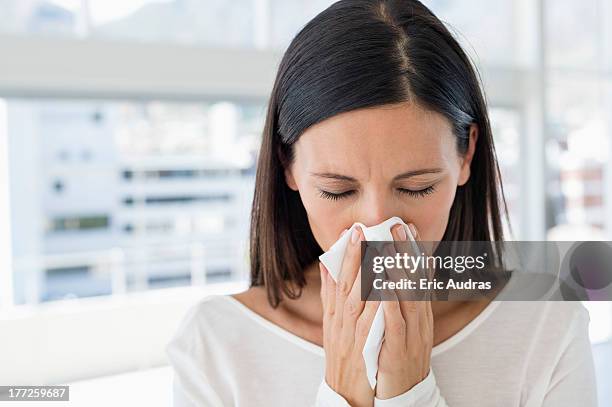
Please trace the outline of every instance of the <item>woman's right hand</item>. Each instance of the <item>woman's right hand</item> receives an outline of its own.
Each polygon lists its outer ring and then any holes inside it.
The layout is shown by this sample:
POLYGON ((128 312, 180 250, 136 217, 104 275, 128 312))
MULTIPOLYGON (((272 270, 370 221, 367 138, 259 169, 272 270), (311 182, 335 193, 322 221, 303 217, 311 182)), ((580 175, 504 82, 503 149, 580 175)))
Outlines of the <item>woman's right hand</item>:
POLYGON ((360 242, 365 239, 361 227, 355 226, 346 249, 337 283, 331 276, 323 264, 319 263, 322 283, 321 292, 324 313, 323 320, 323 342, 325 353, 325 379, 329 387, 344 398, 351 406, 360 407, 364 406, 371 407, 374 402, 375 391, 370 387, 366 374, 365 363, 362 355, 362 351, 380 301, 362 301, 361 296, 361 247, 360 242))

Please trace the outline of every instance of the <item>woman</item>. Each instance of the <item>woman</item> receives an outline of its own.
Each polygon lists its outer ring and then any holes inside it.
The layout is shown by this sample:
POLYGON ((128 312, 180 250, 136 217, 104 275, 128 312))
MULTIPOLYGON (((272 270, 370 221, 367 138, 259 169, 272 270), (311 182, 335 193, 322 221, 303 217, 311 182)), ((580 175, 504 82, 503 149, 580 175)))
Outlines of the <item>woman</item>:
MULTIPOLYGON (((251 287, 244 293, 206 297, 190 310, 167 349, 175 373, 175 406, 454 406, 594 406, 594 368, 587 334, 588 314, 578 301, 565 303, 493 301, 361 301, 359 294, 359 241, 365 238, 359 228, 351 239, 337 284, 317 259, 356 221, 371 226, 398 215, 421 241, 454 240, 503 241, 501 203, 505 207, 486 105, 475 71, 463 50, 444 26, 426 7, 416 0, 346 0, 335 3, 315 17, 297 35, 283 56, 271 94, 258 162, 251 226, 251 287), (385 339, 380 353, 376 387, 370 388, 361 351, 376 308, 382 304, 385 317, 385 339)), ((406 240, 406 231, 399 226, 391 228, 395 240, 406 240)))

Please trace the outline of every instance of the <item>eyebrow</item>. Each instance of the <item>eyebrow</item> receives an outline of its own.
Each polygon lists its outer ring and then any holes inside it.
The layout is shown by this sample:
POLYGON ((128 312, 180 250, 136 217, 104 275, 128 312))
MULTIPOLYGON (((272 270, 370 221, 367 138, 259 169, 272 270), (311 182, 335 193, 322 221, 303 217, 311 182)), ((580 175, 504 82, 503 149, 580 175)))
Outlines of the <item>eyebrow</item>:
MULTIPOLYGON (((426 174, 434 174, 443 172, 443 168, 430 168, 426 169, 423 169, 408 171, 398 175, 393 178, 393 181, 408 178, 415 176, 426 174)), ((321 178, 325 178, 339 180, 354 182, 358 182, 355 178, 348 176, 334 173, 326 172, 311 172, 310 175, 321 178)))

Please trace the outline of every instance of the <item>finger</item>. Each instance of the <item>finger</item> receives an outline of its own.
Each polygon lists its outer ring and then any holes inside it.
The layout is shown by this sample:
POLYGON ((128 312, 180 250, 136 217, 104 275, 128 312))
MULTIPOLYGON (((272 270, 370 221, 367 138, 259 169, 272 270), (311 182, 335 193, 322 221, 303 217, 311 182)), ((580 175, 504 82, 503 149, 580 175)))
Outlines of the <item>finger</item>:
MULTIPOLYGON (((384 274, 375 273, 373 267, 367 267, 364 269, 359 269, 360 273, 357 278, 360 282, 361 294, 360 298, 364 300, 369 299, 379 299, 377 298, 371 298, 371 294, 374 287, 374 280, 378 278, 384 278, 384 274)), ((362 264, 373 265, 376 257, 380 255, 378 249, 373 245, 365 245, 365 252, 362 260, 362 264)))
MULTIPOLYGON (((409 337, 414 334, 418 334, 418 332, 411 333, 411 331, 419 331, 419 321, 418 319, 420 314, 418 310, 422 302, 418 300, 414 300, 410 301, 400 301, 400 307, 405 321, 406 321, 409 337)), ((418 231, 413 223, 409 223, 406 227, 407 239, 410 243, 411 249, 416 252, 415 255, 421 255, 421 253, 426 253, 423 247, 419 242, 420 238, 418 231)), ((414 270, 418 273, 419 278, 423 277, 423 269, 419 268, 418 270, 414 270)))
POLYGON ((362 312, 366 302, 362 300, 361 296, 361 292, 362 284, 361 286, 362 274, 361 267, 359 267, 356 277, 354 281, 350 292, 344 306, 344 320, 356 321, 356 320, 362 312))
POLYGON ((320 277, 321 281, 320 294, 321 301, 323 308, 324 312, 327 306, 327 300, 326 279, 327 281, 326 274, 327 272, 323 263, 319 261, 320 277))
POLYGON ((325 285, 326 295, 325 293, 326 303, 325 314, 331 319, 335 314, 335 297, 336 285, 334 280, 330 274, 328 269, 323 265, 321 264, 325 272, 325 285))
POLYGON ((409 243, 408 248, 415 252, 415 254, 420 254, 424 252, 424 248, 420 243, 420 237, 418 231, 413 223, 409 223, 405 228, 406 233, 408 238, 406 239, 409 243))
MULTIPOLYGON (((387 280, 398 283, 407 278, 407 270, 403 268, 401 264, 396 264, 393 261, 393 266, 385 269, 387 280)), ((390 257, 394 258, 399 254, 395 249, 395 242, 385 242, 383 248, 382 255, 386 257, 390 257)), ((404 297, 404 293, 402 293, 400 288, 396 288, 394 293, 395 295, 391 298, 398 300, 404 297)), ((393 289, 386 289, 383 291, 390 291, 393 289)), ((404 236, 396 236, 401 238, 404 236)), ((403 225, 398 225, 401 227, 403 225)))
MULTIPOLYGON (((334 312, 335 289, 333 284, 335 284, 334 278, 330 275, 329 271, 322 262, 319 262, 319 265, 322 270, 322 291, 324 291, 325 302, 325 306, 329 308, 331 305, 330 313, 333 314, 334 312)), ((348 229, 344 229, 339 236, 342 237, 346 233, 348 229)))
POLYGON ((400 304, 401 313, 406 325, 407 334, 405 338, 408 346, 414 346, 415 339, 422 339, 421 334, 421 328, 419 325, 419 320, 420 316, 419 309, 419 305, 423 301, 401 301, 400 304))
POLYGON ((431 242, 423 242, 420 235, 419 231, 413 223, 409 223, 406 227, 407 237, 407 241, 410 242, 409 247, 413 250, 418 254, 423 253, 429 255, 433 254, 435 246, 431 242))
MULTIPOLYGON (((418 311, 418 309, 424 301, 417 299, 413 300, 403 300, 399 301, 400 309, 403 317, 407 322, 407 318, 418 311)), ((414 295, 409 297, 414 298, 414 295)))
POLYGON ((434 322, 432 308, 432 302, 429 300, 425 302, 426 319, 428 323, 429 327, 428 328, 431 333, 433 332, 433 324, 434 322))
POLYGON ((429 343, 429 325, 427 309, 429 301, 419 301, 417 306, 418 310, 417 309, 418 318, 417 316, 418 322, 418 329, 423 343, 429 343))
POLYGON ((432 303, 431 301, 427 301, 427 305, 426 310, 428 325, 428 330, 430 337, 430 343, 433 347, 434 329, 434 321, 432 309, 432 303))
POLYGON ((363 311, 360 315, 356 322, 355 333, 355 339, 354 343, 357 350, 362 351, 377 311, 381 303, 380 300, 369 300, 365 302, 363 311))
MULTIPOLYGON (((410 246, 413 250, 417 251, 417 255, 423 254, 427 256, 433 254, 433 245, 429 242, 422 242, 417 228, 413 223, 409 223, 406 228, 407 236, 410 246)), ((433 279, 435 271, 432 265, 428 261, 423 262, 424 266, 415 271, 419 279, 423 278, 430 282, 433 279)), ((430 292, 428 290, 418 297, 421 299, 426 299, 430 297, 430 292)))
MULTIPOLYGON (((399 224, 395 224, 391 231, 394 241, 390 248, 389 255, 396 256, 399 254, 400 256, 406 252, 406 241, 408 238, 408 232, 405 225, 399 224)), ((391 274, 393 281, 399 281, 403 278, 406 278, 408 275, 407 270, 403 268, 398 268, 400 269, 393 270, 391 274)), ((399 295, 398 298, 402 298, 399 295)))
POLYGON ((407 232, 404 225, 400 224, 395 224, 391 229, 392 236, 394 240, 394 248, 396 252, 403 252, 402 246, 403 248, 404 243, 400 243, 407 240, 407 232))
MULTIPOLYGON (((375 246, 373 245, 369 248, 374 252, 376 257, 383 257, 383 272, 377 277, 386 282, 396 280, 395 275, 395 270, 391 267, 387 267, 384 264, 384 260, 387 257, 392 256, 392 250, 390 249, 391 243, 389 242, 381 242, 375 246)), ((394 298, 394 296, 389 297, 388 292, 391 290, 387 288, 383 288, 379 290, 372 290, 371 293, 377 293, 383 301, 394 298)))
POLYGON ((387 299, 383 301, 383 306, 385 326, 385 342, 392 348, 396 348, 399 346, 405 346, 406 338, 406 332, 407 326, 401 312, 400 305, 394 290, 386 290, 388 293, 387 299))
POLYGON ((411 239, 410 238, 411 235, 414 240, 420 240, 420 238, 418 230, 414 224, 413 223, 412 223, 407 224, 408 231, 407 229, 408 235, 409 235, 408 240, 413 240, 411 239))
POLYGON ((329 337, 330 333, 327 327, 329 323, 330 316, 329 311, 329 302, 328 287, 329 274, 326 267, 319 261, 319 269, 321 272, 321 302, 323 305, 323 348, 326 348, 329 341, 329 337))
MULTIPOLYGON (((363 235, 360 227, 356 226, 347 233, 351 233, 347 247, 344 255, 340 272, 337 280, 335 299, 336 315, 343 316, 344 306, 352 287, 359 269, 361 261, 361 242, 363 235)), ((339 329, 342 323, 342 318, 336 318, 336 324, 339 329)))
MULTIPOLYGON (((424 355, 426 360, 429 360, 431 356, 433 345, 433 339, 434 335, 433 330, 433 320, 431 310, 431 301, 423 301, 422 304, 423 304, 424 312, 422 312, 422 323, 420 326, 422 346, 422 351, 424 355)), ((430 364, 426 363, 422 367, 422 374, 425 375, 429 365, 430 364)))
POLYGON ((360 267, 350 292, 344 304, 340 337, 343 343, 350 343, 354 342, 356 326, 357 321, 363 310, 365 305, 365 301, 361 300, 361 269, 360 267))

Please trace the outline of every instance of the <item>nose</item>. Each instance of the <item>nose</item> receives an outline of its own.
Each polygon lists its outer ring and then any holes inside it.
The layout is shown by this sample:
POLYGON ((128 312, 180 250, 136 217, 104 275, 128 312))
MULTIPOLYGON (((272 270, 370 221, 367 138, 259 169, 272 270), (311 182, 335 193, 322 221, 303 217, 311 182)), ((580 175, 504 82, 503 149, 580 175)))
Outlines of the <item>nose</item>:
POLYGON ((367 194, 358 205, 355 211, 354 216, 355 221, 361 222, 367 227, 375 226, 379 224, 393 216, 397 216, 402 217, 396 201, 390 193, 378 190, 367 194))

